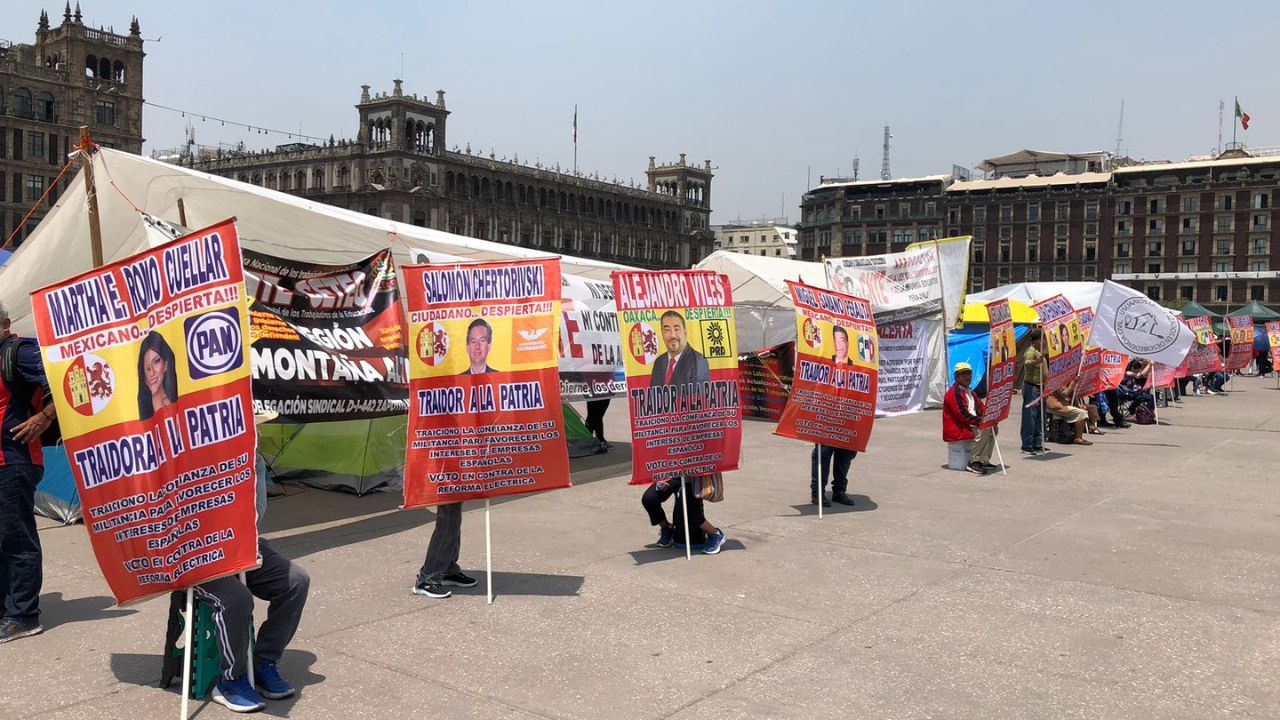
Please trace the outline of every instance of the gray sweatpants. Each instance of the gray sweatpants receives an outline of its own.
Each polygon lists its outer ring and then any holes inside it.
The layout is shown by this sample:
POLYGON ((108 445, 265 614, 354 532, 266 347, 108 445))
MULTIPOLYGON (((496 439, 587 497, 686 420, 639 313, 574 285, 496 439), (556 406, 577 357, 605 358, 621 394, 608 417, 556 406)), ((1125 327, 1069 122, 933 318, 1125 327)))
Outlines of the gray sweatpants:
POLYGON ((222 659, 223 679, 231 680, 247 674, 249 629, 255 596, 269 602, 266 620, 261 624, 253 654, 256 661, 278 662, 297 629, 308 595, 310 578, 304 569, 275 552, 264 540, 259 539, 259 552, 262 558, 262 567, 246 572, 246 582, 241 582, 238 575, 218 579, 194 587, 195 597, 211 605, 222 659))
POLYGON ((460 554, 462 511, 462 503, 453 503, 436 506, 436 514, 435 527, 429 543, 424 563, 418 574, 418 583, 438 583, 445 575, 462 572, 457 562, 460 554))

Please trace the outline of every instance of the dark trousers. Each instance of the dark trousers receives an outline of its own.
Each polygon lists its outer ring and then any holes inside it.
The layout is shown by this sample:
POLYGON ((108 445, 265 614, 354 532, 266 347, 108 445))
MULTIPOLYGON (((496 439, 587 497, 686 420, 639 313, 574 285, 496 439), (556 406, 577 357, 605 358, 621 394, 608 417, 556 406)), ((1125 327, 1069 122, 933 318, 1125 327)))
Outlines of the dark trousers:
POLYGON ((43 467, 34 465, 0 465, 0 590, 3 594, 4 606, 4 617, 28 622, 37 621, 39 616, 39 596, 42 585, 42 552, 34 515, 34 492, 43 475, 43 467))
POLYGON ((1021 412, 1021 449, 1033 449, 1043 447, 1043 421, 1041 411, 1041 402, 1036 402, 1027 406, 1034 399, 1039 399, 1041 394, 1041 386, 1028 383, 1024 383, 1021 401, 1023 405, 1021 412))
POLYGON ((1154 402, 1153 393, 1142 390, 1135 390, 1123 386, 1119 388, 1119 397, 1122 402, 1128 403, 1128 414, 1134 414, 1139 406, 1146 405, 1149 410, 1154 410, 1155 406, 1154 402))
POLYGON ((584 422, 587 429, 601 442, 605 442, 604 429, 604 417, 610 403, 609 397, 602 399, 587 400, 587 415, 584 422))
POLYGON ((221 578, 193 587, 195 596, 212 607, 218 642, 222 657, 223 678, 229 681, 247 674, 249 631, 255 596, 268 602, 267 616, 256 637, 254 659, 259 662, 278 662, 297 629, 308 596, 310 579, 305 570, 277 553, 260 538, 259 551, 262 558, 262 567, 247 572, 243 583, 238 575, 221 578))
MULTIPOLYGON (((660 525, 668 521, 662 504, 674 495, 681 486, 680 480, 677 478, 672 480, 651 484, 644 492, 640 501, 648 514, 651 525, 660 525)), ((688 498, 688 514, 690 531, 692 535, 700 535, 699 529, 706 521, 704 510, 704 501, 700 498, 688 498)))
POLYGON ((458 562, 460 555, 462 511, 462 502, 436 506, 435 526, 428 547, 424 562, 418 574, 418 582, 427 584, 440 582, 443 576, 462 572, 458 562))
POLYGON ((1104 391, 1105 398, 1108 408, 1108 410, 1113 422, 1118 425, 1123 424, 1124 420, 1123 411, 1117 388, 1104 391))
POLYGON ((821 444, 816 444, 811 453, 811 495, 817 495, 820 477, 822 490, 825 491, 830 476, 832 491, 836 494, 846 493, 848 485, 848 472, 852 462, 858 452, 821 444))

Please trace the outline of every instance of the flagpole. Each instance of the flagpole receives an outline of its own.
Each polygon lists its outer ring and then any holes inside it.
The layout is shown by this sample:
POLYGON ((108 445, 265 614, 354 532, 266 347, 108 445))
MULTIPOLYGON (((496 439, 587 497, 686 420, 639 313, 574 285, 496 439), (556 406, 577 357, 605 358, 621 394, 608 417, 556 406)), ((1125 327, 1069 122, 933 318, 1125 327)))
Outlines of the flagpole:
POLYGON ((1236 142, 1236 138, 1237 128, 1239 123, 1235 119, 1239 117, 1240 112, 1240 108, 1238 100, 1238 96, 1234 97, 1236 114, 1233 118, 1233 125, 1232 148, 1234 149, 1237 147, 1236 142))
POLYGON ((575 104, 574 118, 573 123, 573 161, 574 175, 576 176, 578 172, 578 159, 577 152, 578 154, 577 139, 577 105, 575 104))

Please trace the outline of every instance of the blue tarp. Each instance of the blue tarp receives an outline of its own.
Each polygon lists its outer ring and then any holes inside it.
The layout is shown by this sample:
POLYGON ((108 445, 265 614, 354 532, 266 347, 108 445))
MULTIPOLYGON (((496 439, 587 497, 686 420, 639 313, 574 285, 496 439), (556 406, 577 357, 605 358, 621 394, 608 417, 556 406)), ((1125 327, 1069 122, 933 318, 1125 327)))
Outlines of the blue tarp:
MULTIPOLYGON (((990 326, 985 324, 972 324, 949 332, 947 343, 950 365, 947 369, 948 387, 955 381, 952 369, 957 362, 968 362, 973 368, 972 387, 977 388, 985 376, 990 344, 990 326)), ((1020 342, 1030 326, 1014 324, 1015 338, 1020 342)))
POLYGON ((35 501, 37 513, 67 524, 75 522, 81 517, 81 505, 64 446, 44 447, 44 460, 45 466, 42 480, 37 488, 35 501))
POLYGON ((3 266, 12 255, 13 253, 7 250, 0 250, 0 266, 3 266))

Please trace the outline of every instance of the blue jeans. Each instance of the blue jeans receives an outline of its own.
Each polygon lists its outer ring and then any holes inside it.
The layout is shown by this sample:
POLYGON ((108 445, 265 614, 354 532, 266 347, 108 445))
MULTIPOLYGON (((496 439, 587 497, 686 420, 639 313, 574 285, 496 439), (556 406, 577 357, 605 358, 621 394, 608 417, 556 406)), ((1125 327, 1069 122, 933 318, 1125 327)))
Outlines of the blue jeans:
POLYGON ((1043 447, 1043 426, 1040 403, 1036 402, 1026 408, 1026 404, 1039 399, 1041 392, 1040 386, 1024 382, 1021 401, 1023 404, 1021 422, 1021 449, 1033 449, 1043 447))
POLYGON ((816 495, 818 491, 819 476, 821 476, 821 486, 824 492, 830 476, 833 493, 837 494, 846 493, 848 485, 848 473, 852 460, 857 456, 857 451, 849 450, 819 444, 814 446, 811 454, 811 495, 816 495))
POLYGON ((43 467, 34 465, 0 465, 0 589, 4 602, 4 617, 29 622, 39 620, 39 596, 42 585, 42 552, 34 516, 34 494, 43 474, 43 467))

